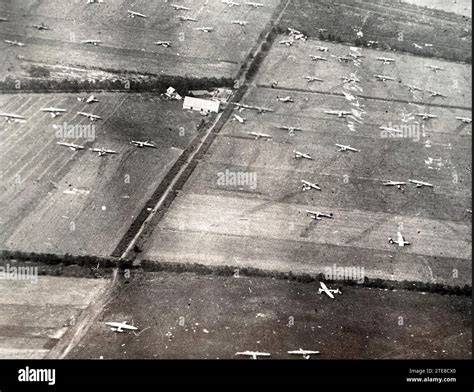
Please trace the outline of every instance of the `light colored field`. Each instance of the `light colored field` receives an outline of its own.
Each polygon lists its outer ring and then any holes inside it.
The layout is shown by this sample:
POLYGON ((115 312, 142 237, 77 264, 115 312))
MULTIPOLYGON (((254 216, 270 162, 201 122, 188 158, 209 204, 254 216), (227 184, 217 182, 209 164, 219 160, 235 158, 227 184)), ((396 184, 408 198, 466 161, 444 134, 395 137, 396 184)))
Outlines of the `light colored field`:
POLYGON ((472 18, 472 4, 470 0, 402 0, 405 2, 424 7, 442 10, 447 12, 451 12, 466 16, 472 18))
POLYGON ((109 255, 115 247, 168 171, 196 134, 197 126, 202 119, 199 114, 182 111, 180 102, 169 102, 148 94, 98 94, 99 103, 90 105, 77 101, 77 94, 21 94, 1 96, 1 111, 17 113, 28 117, 25 124, 4 124, 1 130, 2 140, 0 148, 2 158, 0 214, 2 224, 1 247, 18 250, 57 253, 109 255), (89 120, 76 114, 79 110, 101 115, 103 120, 94 122, 94 139, 60 137, 52 125, 91 125, 89 120), (38 109, 53 106, 68 109, 67 114, 53 119, 38 109), (129 144, 131 140, 152 140, 158 145, 158 149, 139 149, 129 144), (86 148, 103 147, 117 151, 119 154, 100 157, 86 148), (56 144, 62 141, 84 145, 86 150, 76 152, 56 144))
MULTIPOLYGON (((440 101, 427 101, 423 98, 415 104, 397 88, 381 92, 375 83, 365 79, 359 84, 365 98, 357 97, 361 92, 346 90, 355 97, 349 99, 340 94, 330 94, 332 85, 318 92, 297 91, 300 73, 294 62, 271 62, 275 57, 272 51, 259 76, 259 81, 272 82, 275 75, 288 75, 288 79, 280 78, 279 88, 251 87, 242 100, 243 103, 270 108, 275 112, 261 114, 246 110, 238 113, 247 119, 245 124, 229 120, 172 206, 159 223, 140 258, 148 260, 184 262, 318 274, 333 264, 364 267, 366 277, 401 281, 406 280, 462 286, 471 282, 471 214, 466 210, 471 208, 471 125, 461 123, 456 117, 470 117, 469 102, 452 98, 449 104, 467 109, 455 108, 440 101), (432 182, 435 188, 417 188, 410 183, 403 191, 382 185, 383 180, 406 181, 410 179, 432 182), (217 181, 226 172, 255 175, 255 183, 237 184, 217 181), (406 124, 412 132, 401 138, 389 138, 381 134, 380 126, 401 126, 406 124), (399 230, 412 245, 403 248, 389 244, 388 238, 396 235, 399 230), (306 209, 335 214, 333 218, 315 222, 306 215, 306 209), (301 179, 318 183, 323 191, 301 192, 301 179), (350 145, 361 150, 357 153, 338 152, 335 143, 350 145), (325 110, 346 110, 353 114, 346 118, 327 115, 325 110), (314 161, 293 159, 293 150, 309 153, 314 161), (281 125, 300 127, 304 129, 292 136, 286 131, 277 129, 281 125), (259 132, 271 135, 272 140, 254 139, 246 132, 259 132), (424 121, 415 115, 421 112, 433 113, 437 118, 424 121), (276 97, 293 97, 294 103, 281 103, 276 97), (396 102, 390 99, 392 94, 400 100, 396 102)), ((461 77, 456 94, 471 94, 463 82, 469 77, 462 65, 444 64, 449 69, 460 69, 450 78, 461 77)), ((423 59, 409 57, 410 65, 398 71, 410 74, 409 67, 424 71, 423 59)), ((345 74, 338 62, 325 66, 333 80, 345 74)), ((448 79, 430 79, 434 90, 448 84, 448 79)), ((378 52, 365 50, 366 60, 378 56, 378 52)), ((278 46, 274 51, 294 51, 278 46)), ((347 46, 336 48, 341 55, 347 46)))
POLYGON ((60 3, 49 0, 18 6, 5 1, 0 3, 0 13, 12 21, 2 23, 2 38, 14 38, 27 44, 26 48, 7 48, 6 52, 11 54, 11 61, 15 63, 14 55, 23 55, 26 60, 41 63, 107 68, 122 71, 132 71, 183 75, 187 74, 202 77, 231 77, 238 71, 239 65, 256 41, 263 27, 269 20, 279 0, 267 0, 263 8, 255 9, 245 5, 229 7, 217 0, 207 0, 176 2, 180 5, 189 7, 192 11, 177 11, 170 7, 172 3, 139 1, 131 5, 126 1, 105 2, 101 4, 90 4, 77 0, 60 3), (80 41, 97 38, 103 42, 99 47, 83 46, 80 41), (128 18, 126 13, 129 9, 146 14, 148 18, 128 18), (48 31, 38 31, 30 26, 43 22, 54 30, 48 31), (173 47, 169 48, 154 45, 154 41, 170 41, 173 47), (205 26, 214 28, 213 32, 208 34, 194 29, 205 26), (198 22, 180 21, 179 15, 196 18, 198 22), (248 22, 247 26, 232 24, 232 20, 244 20, 248 22))
POLYGON ((278 43, 289 38, 285 36, 280 36, 262 65, 257 83, 268 86, 276 80, 279 88, 298 89, 313 91, 339 93, 343 91, 355 95, 410 102, 456 106, 470 108, 472 104, 471 77, 471 65, 454 63, 435 59, 422 58, 406 54, 360 48, 358 52, 364 56, 356 61, 345 63, 338 61, 337 57, 348 57, 351 47, 347 45, 339 45, 313 39, 300 41, 289 47, 278 43), (447 98, 433 97, 426 91, 411 91, 404 85, 411 85, 426 90, 431 90, 444 94, 447 98), (393 77, 395 81, 380 82, 373 75, 384 75, 393 77), (361 83, 346 83, 341 79, 352 75, 359 79, 361 83), (309 83, 303 76, 313 76, 324 80, 309 83), (310 55, 325 57, 328 61, 312 61, 310 55), (396 61, 387 65, 376 58, 390 58, 396 61), (426 66, 433 65, 445 69, 435 72, 426 66), (330 50, 324 53, 316 49, 317 45, 326 47, 330 50))
POLYGON ((0 280, 0 359, 40 359, 45 358, 70 329, 81 319, 83 311, 87 308, 103 294, 109 281, 104 279, 86 279, 39 276, 36 283, 26 280, 0 280))

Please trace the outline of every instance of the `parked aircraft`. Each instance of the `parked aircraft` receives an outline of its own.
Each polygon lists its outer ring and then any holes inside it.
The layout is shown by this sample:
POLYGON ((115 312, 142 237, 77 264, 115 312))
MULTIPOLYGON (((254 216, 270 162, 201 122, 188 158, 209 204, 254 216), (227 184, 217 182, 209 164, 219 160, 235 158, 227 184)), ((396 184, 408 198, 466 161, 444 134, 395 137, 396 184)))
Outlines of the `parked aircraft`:
POLYGON ((180 14, 179 19, 182 21, 190 21, 197 22, 197 19, 194 18, 181 15, 180 14))
POLYGON ((245 351, 243 352, 237 352, 235 355, 249 356, 253 358, 252 359, 256 360, 258 356, 265 356, 267 357, 272 355, 270 353, 251 351, 245 351))
POLYGON ((343 118, 347 116, 352 115, 352 112, 339 110, 328 110, 323 112, 330 115, 336 115, 341 118, 343 118))
POLYGON ((310 55, 311 60, 314 61, 326 61, 328 60, 324 57, 315 55, 310 55))
POLYGON ((383 57, 378 57, 377 59, 378 61, 382 61, 383 64, 389 64, 396 61, 395 60, 395 59, 383 57))
POLYGON ((229 6, 230 7, 236 6, 240 6, 240 4, 230 0, 221 0, 221 2, 229 6))
POLYGON ((408 87, 409 90, 412 91, 423 91, 422 89, 413 85, 408 85, 408 84, 403 86, 408 87))
POLYGON ((335 144, 338 148, 339 146, 338 152, 344 152, 349 151, 356 152, 360 152, 360 150, 354 148, 348 145, 335 144))
POLYGON ((253 7, 256 8, 264 7, 264 4, 260 3, 252 2, 246 2, 245 4, 253 7))
POLYGON ((464 123, 472 123, 472 119, 471 118, 463 117, 456 117, 456 119, 464 123))
POLYGON ((191 9, 187 7, 179 5, 171 4, 170 6, 174 8, 176 10, 181 10, 190 11, 191 9))
POLYGON ((31 27, 35 28, 40 31, 51 30, 51 28, 45 25, 43 24, 45 23, 42 23, 38 25, 34 25, 31 27))
POLYGON ((426 66, 425 64, 425 67, 430 68, 433 72, 437 72, 441 70, 444 70, 444 68, 442 67, 427 64, 426 66))
POLYGON ((92 121, 98 120, 102 118, 101 117, 97 115, 95 115, 91 113, 81 112, 77 112, 77 114, 84 116, 88 118, 92 121))
POLYGON ((8 40, 5 40, 3 41, 11 46, 15 46, 24 47, 25 45, 25 44, 21 42, 8 40))
POLYGON ((335 299, 334 294, 342 294, 342 293, 339 288, 337 289, 329 289, 325 283, 324 282, 320 282, 320 286, 321 286, 318 290, 318 292, 319 294, 324 293, 330 297, 331 299, 335 299))
POLYGON ((194 29, 196 30, 208 33, 213 31, 215 29, 212 27, 201 27, 194 29))
POLYGON ((333 219, 333 215, 332 213, 328 214, 316 211, 310 211, 308 210, 306 211, 307 215, 311 216, 312 219, 317 220, 322 220, 322 218, 333 219))
POLYGON ((247 132, 247 134, 248 134, 255 137, 255 140, 257 140, 261 138, 269 139, 273 139, 271 138, 273 137, 267 134, 254 132, 247 132))
POLYGON ((285 96, 287 97, 277 97, 277 100, 281 102, 288 103, 290 103, 294 102, 292 98, 289 96, 285 96))
POLYGON ((82 150, 86 147, 83 146, 71 143, 61 142, 57 142, 57 144, 68 148, 74 151, 81 150, 82 150))
POLYGON ((405 239, 400 232, 397 232, 397 239, 396 241, 389 237, 389 243, 392 244, 398 244, 398 246, 403 247, 406 245, 410 245, 410 242, 406 241, 405 239))
POLYGON ((384 75, 374 75, 377 79, 384 82, 388 80, 389 81, 394 81, 395 79, 395 78, 384 75))
POLYGON ((395 186, 399 189, 401 190, 403 185, 404 187, 406 184, 406 182, 405 182, 387 181, 383 183, 383 185, 388 186, 395 186))
POLYGON ((293 45, 295 41, 292 39, 288 40, 284 40, 280 41, 280 44, 288 46, 292 46, 293 45))
POLYGON ((128 324, 127 321, 125 321, 121 323, 119 322, 106 322, 105 324, 108 326, 110 326, 112 331, 120 333, 124 332, 124 330, 129 330, 133 331, 138 330, 138 328, 134 326, 128 324))
POLYGON ((234 24, 236 24, 241 26, 245 26, 249 23, 246 21, 239 20, 235 20, 231 22, 234 24))
POLYGON ((234 120, 233 118, 234 122, 236 119, 239 123, 244 124, 246 120, 246 118, 244 118, 236 114, 234 114, 234 120))
POLYGON ((135 146, 141 148, 148 147, 153 148, 157 148, 155 144, 149 141, 142 142, 140 141, 131 141, 130 143, 135 146))
POLYGON ((408 181, 416 185, 417 188, 420 188, 424 186, 429 187, 433 187, 433 185, 429 183, 421 181, 414 180, 410 180, 410 178, 408 181))
POLYGON ((26 120, 24 116, 8 113, 0 113, 0 117, 4 117, 7 122, 25 122, 26 120))
POLYGON ((50 107, 48 108, 41 108, 40 111, 50 113, 51 117, 54 118, 66 112, 66 110, 64 109, 50 107))
POLYGON ((303 76, 304 79, 308 80, 309 83, 317 81, 322 82, 325 80, 316 77, 310 76, 303 76))
POLYGON ((304 191, 313 190, 317 190, 321 191, 321 189, 318 184, 313 183, 303 180, 301 180, 302 186, 302 190, 304 191))
POLYGON ((293 151, 294 155, 294 159, 302 159, 313 160, 313 159, 309 154, 303 153, 295 150, 293 151))
POLYGON ((438 116, 427 113, 416 113, 418 114, 414 114, 419 117, 420 117, 424 120, 430 120, 428 119, 438 118, 436 117, 438 116))
POLYGON ((84 44, 89 44, 94 46, 98 46, 103 42, 100 40, 82 40, 81 43, 84 44))
POLYGON ((153 43, 158 46, 162 46, 166 48, 171 47, 171 43, 167 41, 157 41, 153 43))
POLYGON ((315 46, 315 50, 316 49, 323 52, 328 52, 329 50, 329 48, 327 47, 319 46, 315 46))
POLYGON ((299 350, 288 351, 288 354, 295 355, 302 355, 304 359, 310 359, 311 355, 316 355, 321 353, 318 351, 308 350, 304 350, 300 348, 299 350))
POLYGON ((401 134, 404 132, 400 130, 399 129, 390 127, 382 126, 378 128, 381 129, 385 131, 390 133, 393 137, 394 135, 395 134, 401 134))
POLYGON ((107 154, 117 154, 119 153, 113 150, 109 150, 104 148, 90 148, 89 150, 93 152, 97 152, 98 154, 98 156, 104 156, 107 154))
POLYGON ((438 97, 447 98, 447 96, 441 93, 431 90, 428 90, 426 91, 430 93, 430 96, 435 97, 440 96, 438 97))

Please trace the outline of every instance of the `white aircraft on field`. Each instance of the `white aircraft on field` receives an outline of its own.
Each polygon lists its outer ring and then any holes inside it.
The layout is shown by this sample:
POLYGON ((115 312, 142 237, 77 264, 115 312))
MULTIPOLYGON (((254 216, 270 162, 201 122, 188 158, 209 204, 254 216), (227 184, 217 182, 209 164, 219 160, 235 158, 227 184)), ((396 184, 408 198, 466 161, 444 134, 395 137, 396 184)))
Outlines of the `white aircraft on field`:
POLYGON ((438 66, 432 65, 426 65, 424 66, 433 70, 433 72, 438 72, 436 71, 444 70, 444 68, 438 66))
POLYGON ((247 134, 248 134, 255 137, 255 140, 257 140, 261 138, 270 139, 272 139, 272 136, 267 134, 254 132, 247 132, 247 134))
POLYGON ((256 360, 258 356, 271 356, 271 354, 270 353, 260 352, 250 351, 246 351, 244 352, 237 352, 235 355, 249 356, 253 358, 252 359, 256 360))
POLYGON ((436 117, 438 116, 427 113, 416 113, 418 114, 414 114, 419 117, 420 117, 424 120, 428 120, 434 118, 438 118, 436 117))
POLYGON ((1 17, 0 18, 0 22, 8 22, 9 20, 5 18, 1 17))
POLYGON ((252 2, 247 2, 244 4, 251 6, 255 8, 264 7, 264 4, 260 3, 252 2))
POLYGON ((8 113, 0 113, 0 117, 4 117, 7 122, 25 122, 26 120, 24 116, 8 113))
POLYGON ((113 150, 109 150, 104 148, 90 148, 89 150, 93 152, 97 152, 98 154, 98 156, 104 156, 107 154, 117 154, 119 153, 113 150))
POLYGON ((245 26, 249 23, 246 21, 239 20, 235 20, 231 22, 234 24, 236 24, 241 26, 245 26))
POLYGON ((399 189, 401 190, 403 185, 404 187, 406 184, 406 182, 388 181, 385 182, 383 182, 383 185, 386 186, 395 186, 399 189))
POLYGON ((309 154, 300 152, 295 150, 293 151, 294 155, 294 159, 302 159, 313 160, 313 159, 309 154))
POLYGON ((288 354, 295 355, 302 355, 304 359, 310 359, 311 355, 316 355, 321 353, 319 351, 305 350, 304 350, 300 348, 299 350, 289 351, 288 350, 288 354))
POLYGON ((408 85, 408 84, 403 86, 408 87, 409 90, 412 91, 423 91, 422 89, 413 85, 408 85))
POLYGON ((153 148, 157 148, 155 144, 149 141, 142 142, 140 141, 131 141, 130 143, 135 146, 141 148, 148 147, 153 148))
POLYGON ((230 7, 236 6, 240 6, 240 3, 237 3, 230 0, 221 0, 221 2, 229 6, 230 7))
POLYGON ((311 60, 314 61, 326 61, 328 60, 324 57, 315 55, 310 55, 311 60))
POLYGON ((341 118, 343 118, 349 115, 352 115, 352 112, 337 110, 328 110, 323 112, 330 115, 336 115, 341 118))
POLYGON ((321 286, 318 290, 318 294, 324 293, 328 295, 331 299, 335 299, 334 294, 342 294, 342 293, 339 288, 337 289, 329 289, 324 282, 320 282, 320 286, 321 286))
POLYGON ((349 76, 351 77, 341 77, 342 80, 344 80, 344 82, 349 83, 360 83, 360 79, 359 79, 354 76, 349 76))
POLYGON ((321 191, 321 189, 318 184, 313 183, 303 180, 301 180, 302 186, 302 190, 304 191, 313 190, 317 190, 321 191))
POLYGON ((5 40, 3 41, 11 46, 15 46, 24 47, 25 45, 26 44, 17 41, 5 40))
POLYGON ((292 135, 296 132, 299 131, 303 131, 303 129, 297 127, 287 126, 277 126, 278 129, 284 130, 288 131, 290 135, 292 135))
POLYGON ((171 47, 171 43, 168 41, 157 41, 153 43, 158 46, 162 46, 166 48, 171 47))
POLYGON ((420 49, 424 48, 420 45, 416 43, 414 43, 412 44, 416 47, 414 48, 420 49))
POLYGON ((236 114, 235 113, 233 117, 234 122, 235 120, 242 124, 244 124, 246 120, 246 118, 244 118, 236 114))
POLYGON ((335 145, 340 148, 336 151, 341 152, 351 151, 354 152, 360 152, 360 150, 354 148, 348 145, 335 144, 335 145))
POLYGON ((281 102, 288 103, 290 103, 294 102, 292 98, 289 96, 285 96, 287 97, 277 97, 277 100, 281 102))
POLYGON ((121 323, 119 322, 106 322, 105 324, 108 326, 110 326, 112 331, 120 333, 124 332, 124 330, 129 330, 133 331, 138 330, 138 328, 134 326, 128 324, 127 321, 125 321, 121 323))
POLYGON ((174 8, 176 10, 181 10, 190 11, 191 9, 187 7, 179 5, 171 4, 170 6, 174 8))
POLYGON ((200 28, 195 28, 195 30, 196 30, 208 33, 213 31, 215 29, 212 27, 198 27, 200 28))
POLYGON ((327 47, 319 46, 315 46, 315 50, 316 49, 323 52, 328 52, 329 50, 329 48, 327 47))
POLYGON ((295 40, 291 39, 287 40, 283 40, 279 42, 280 44, 288 46, 292 46, 294 44, 295 40))
POLYGON ((385 131, 390 133, 393 137, 394 134, 401 134, 404 132, 400 130, 395 128, 383 126, 382 126, 378 128, 381 129, 385 131))
POLYGON ((147 18, 147 16, 141 13, 129 10, 127 10, 128 16, 130 18, 140 17, 141 18, 147 18))
POLYGON ((35 28, 40 31, 51 30, 51 28, 45 25, 43 24, 45 23, 42 23, 38 25, 34 25, 31 27, 35 28))
POLYGON ((433 185, 429 183, 421 181, 414 180, 410 180, 410 178, 408 181, 416 185, 417 188, 420 188, 424 186, 429 187, 433 187, 433 185))
POLYGON ((101 119, 101 117, 97 115, 95 115, 91 113, 81 112, 77 112, 77 114, 84 116, 90 119, 90 121, 93 121, 101 119))
POLYGON ((40 111, 50 113, 51 117, 54 118, 66 112, 66 110, 64 109, 50 107, 48 108, 41 108, 40 111))
POLYGON ((84 101, 88 104, 92 103, 96 103, 99 102, 97 98, 93 95, 90 96, 84 101))
POLYGON ((344 62, 346 63, 353 60, 351 57, 343 56, 332 56, 337 58, 339 62, 344 62))
POLYGON ((103 42, 100 40, 82 40, 81 43, 84 44, 88 44, 96 46, 98 46, 103 42))
POLYGON ((384 75, 374 75, 374 77, 375 77, 379 80, 383 82, 388 81, 386 80, 390 81, 394 81, 395 79, 395 78, 384 75))
POLYGON ((322 82, 325 80, 316 77, 310 76, 303 76, 303 78, 307 80, 309 83, 317 81, 322 82))
POLYGON ((328 214, 317 211, 310 211, 308 210, 306 211, 307 215, 311 216, 312 219, 317 220, 322 220, 322 218, 333 219, 333 215, 332 213, 328 214))
POLYGON ((447 96, 441 93, 431 90, 428 90, 426 91, 430 93, 430 96, 435 97, 440 96, 438 97, 447 98, 447 96))
POLYGON ((197 19, 191 17, 180 15, 179 18, 181 21, 190 21, 197 22, 197 19))
POLYGON ((377 59, 378 61, 382 61, 383 64, 389 64, 396 61, 395 60, 395 59, 383 57, 378 57, 377 59))
POLYGON ((289 33, 291 37, 295 40, 301 40, 306 41, 307 38, 304 34, 299 31, 292 28, 288 28, 289 33))
POLYGON ((82 150, 86 147, 79 145, 78 145, 71 143, 61 142, 57 142, 57 144, 68 148, 74 151, 81 150, 82 150))
POLYGON ((464 123, 472 123, 472 119, 471 118, 463 117, 456 117, 456 119, 464 123))
POLYGON ((406 241, 405 240, 405 239, 400 232, 397 232, 397 241, 394 241, 390 236, 389 239, 389 243, 392 244, 398 244, 398 246, 403 247, 406 245, 410 245, 410 242, 406 241))

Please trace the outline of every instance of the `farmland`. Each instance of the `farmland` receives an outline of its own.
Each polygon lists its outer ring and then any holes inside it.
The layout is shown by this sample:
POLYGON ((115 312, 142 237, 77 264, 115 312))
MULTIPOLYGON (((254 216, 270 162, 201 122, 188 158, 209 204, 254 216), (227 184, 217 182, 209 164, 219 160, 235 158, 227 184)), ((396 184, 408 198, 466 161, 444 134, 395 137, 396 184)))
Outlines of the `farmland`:
POLYGON ((148 18, 127 18, 127 11, 130 7, 126 1, 120 1, 91 4, 79 0, 60 3, 49 0, 38 2, 23 2, 19 4, 6 1, 0 2, 0 13, 10 20, 2 23, 1 38, 25 42, 26 47, 22 48, 5 46, 6 57, 1 70, 4 76, 26 73, 24 69, 31 65, 78 67, 89 69, 162 75, 161 74, 202 77, 211 75, 217 77, 234 77, 248 53, 257 40, 265 24, 269 22, 279 2, 275 0, 267 1, 265 7, 257 9, 248 6, 228 7, 219 1, 204 0, 179 2, 179 5, 190 7, 191 11, 176 11, 168 3, 140 1, 134 3, 133 10, 146 14, 148 18), (101 40, 100 46, 82 45, 81 40, 101 40), (30 26, 43 23, 53 30, 39 31, 30 26), (155 45, 155 41, 170 41, 171 47, 167 48, 155 45), (194 29, 205 26, 213 27, 214 31, 206 33, 194 29), (248 22, 247 26, 233 25, 233 20, 244 20, 248 22), (179 20, 179 15, 195 18, 197 22, 179 20))
POLYGON ((32 94, 2 95, 2 112, 21 114, 28 120, 23 124, 5 122, 1 129, 2 181, 1 212, 3 228, 0 241, 2 248, 37 252, 100 255, 110 255, 137 216, 146 204, 160 182, 196 135, 203 119, 199 114, 182 111, 180 102, 163 100, 156 95, 140 94, 97 94, 99 103, 88 105, 77 100, 78 94, 32 94), (150 140, 156 143, 157 149, 140 149, 129 144, 131 140, 150 140), (51 106, 68 109, 64 115, 54 118, 39 109, 51 106), (103 148, 115 150, 118 154, 99 157, 87 148, 103 148), (80 151, 73 151, 57 144, 58 141, 83 145, 87 149, 80 151), (102 116, 102 120, 91 122, 85 117, 77 115, 80 110, 102 116), (72 125, 73 134, 65 133, 72 125))
MULTIPOLYGON (((460 69, 449 76, 460 80, 448 82, 447 75, 433 78, 424 66, 426 59, 410 56, 408 65, 397 59, 393 69, 410 82, 408 69, 416 64, 416 70, 429 74, 421 85, 439 91, 450 83, 458 86, 457 93, 467 100, 433 101, 422 95, 416 103, 410 102, 404 90, 386 83, 387 91, 361 76, 360 90, 351 90, 337 81, 310 91, 301 85, 303 71, 292 62, 274 60, 284 58, 283 49, 290 56, 309 58, 314 42, 305 46, 297 44, 289 48, 273 47, 256 80, 261 83, 249 89, 241 103, 273 109, 270 113, 259 114, 255 111, 234 112, 246 118, 245 125, 233 120, 227 123, 169 210, 158 224, 139 258, 145 260, 199 263, 212 266, 225 265, 238 269, 250 267, 270 271, 282 271, 305 274, 318 274, 334 263, 348 267, 355 265, 364 267, 368 278, 389 281, 411 281, 462 287, 470 283, 471 269, 470 209, 471 203, 471 124, 461 123, 456 117, 470 117, 470 93, 467 87, 468 69, 455 64, 444 64, 450 69, 460 69), (434 184, 434 188, 417 188, 412 183, 401 189, 383 186, 383 180, 407 181, 417 179, 434 184), (399 249, 387 240, 399 231, 412 243, 409 247, 399 249), (305 210, 333 213, 333 219, 312 220, 305 210), (405 127, 401 137, 389 137, 379 127, 405 127), (301 180, 317 183, 323 190, 301 192, 301 180), (353 146, 361 152, 338 152, 336 143, 353 146), (352 115, 342 118, 325 113, 331 110, 347 110, 352 115), (294 160, 294 150, 309 154, 314 160, 294 160), (220 180, 226 172, 253 181, 220 180), (260 133, 272 137, 255 140, 248 132, 260 133), (416 115, 426 111, 437 117, 425 120, 416 115), (276 78, 278 82, 277 89, 265 86, 276 78), (302 128, 289 133, 278 126, 302 128), (293 102, 284 103, 277 100, 290 95, 293 102)), ((349 73, 336 63, 319 62, 317 75, 333 81, 349 73)), ((380 51, 364 50, 364 61, 370 74, 380 51)))
POLYGON ((296 0, 291 2, 283 16, 280 25, 284 28, 290 27, 303 31, 310 36, 336 39, 340 42, 348 42, 352 44, 367 45, 371 41, 377 42, 376 47, 380 48, 407 52, 426 57, 436 57, 454 61, 460 61, 471 62, 472 29, 471 19, 463 15, 458 15, 428 8, 417 7, 411 4, 397 1, 366 1, 337 0, 329 2, 322 0, 296 0), (320 34, 320 29, 326 30, 320 34))

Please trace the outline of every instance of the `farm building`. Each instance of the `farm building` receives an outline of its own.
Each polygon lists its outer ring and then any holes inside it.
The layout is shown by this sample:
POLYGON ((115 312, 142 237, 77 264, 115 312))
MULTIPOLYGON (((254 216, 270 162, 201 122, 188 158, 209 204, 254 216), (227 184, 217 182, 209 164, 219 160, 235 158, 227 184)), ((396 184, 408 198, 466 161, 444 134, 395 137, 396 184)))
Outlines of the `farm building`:
POLYGON ((206 113, 212 112, 219 113, 220 101, 214 101, 197 98, 186 96, 184 100, 183 109, 188 110, 194 110, 206 113))

